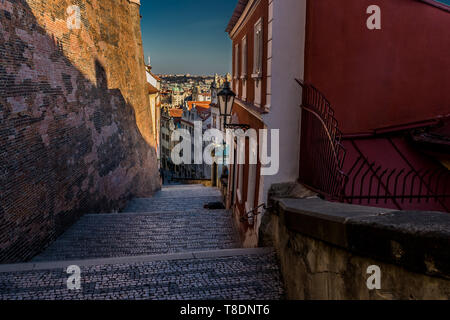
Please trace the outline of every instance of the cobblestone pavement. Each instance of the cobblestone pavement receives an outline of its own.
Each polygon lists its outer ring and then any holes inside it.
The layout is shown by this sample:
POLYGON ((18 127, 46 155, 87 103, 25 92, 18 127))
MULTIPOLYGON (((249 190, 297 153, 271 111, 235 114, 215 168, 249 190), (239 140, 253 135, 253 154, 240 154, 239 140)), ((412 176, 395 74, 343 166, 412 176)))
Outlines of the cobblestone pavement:
MULTIPOLYGON (((220 201, 220 198, 215 196, 193 197, 186 197, 188 196, 180 198, 169 198, 135 199, 130 202, 124 211, 125 213, 128 212, 136 213, 137 212, 164 212, 168 211, 171 212, 175 211, 182 212, 196 210, 203 210, 204 204, 214 202, 220 201)), ((207 212, 211 212, 208 209, 207 212)))
POLYGON ((215 196, 220 197, 221 195, 220 191, 215 188, 204 187, 203 185, 168 185, 163 187, 161 191, 155 194, 153 198, 171 198, 182 197, 180 198, 187 197, 194 197, 215 196))
POLYGON ((125 209, 124 212, 150 212, 173 211, 188 211, 202 209, 205 203, 221 201, 221 194, 217 189, 200 186, 187 187, 185 186, 170 186, 172 187, 165 188, 160 192, 156 194, 153 198, 141 199, 135 199, 131 201, 125 209))
POLYGON ((230 214, 224 210, 207 210, 202 208, 205 203, 220 199, 218 191, 212 188, 196 187, 173 187, 164 189, 153 198, 147 199, 138 199, 131 201, 125 213, 115 214, 89 214, 84 216, 41 254, 34 258, 33 261, 49 261, 142 255, 235 248, 239 247, 237 235, 233 227, 230 214))
POLYGON ((276 257, 273 251, 247 251, 243 254, 227 256, 227 249, 239 248, 238 237, 233 227, 230 213, 224 210, 203 210, 204 203, 220 201, 220 194, 216 189, 199 186, 176 185, 166 187, 152 198, 132 200, 122 214, 87 214, 29 264, 20 265, 25 266, 32 265, 34 270, 0 265, 0 299, 196 299, 278 299, 283 297, 283 289, 276 257), (78 291, 68 291, 66 283, 68 276, 65 269, 70 260, 79 260, 82 272, 82 289, 78 291), (200 251, 205 252, 201 259, 192 253, 200 251), (169 258, 171 253, 178 253, 176 259, 169 258), (44 262, 44 267, 34 268, 44 262), (106 262, 108 258, 113 258, 112 262, 106 262))
POLYGON ((31 271, 11 273, 0 273, 0 299, 5 300, 12 299, 17 300, 28 299, 51 300, 75 300, 96 299, 101 300, 122 299, 181 300, 203 300, 207 299, 248 300, 274 300, 283 298, 284 291, 281 282, 275 254, 270 253, 220 258, 170 261, 159 261, 146 263, 90 266, 81 268, 81 290, 68 291, 66 283, 68 276, 64 269, 31 271))
POLYGON ((195 251, 235 248, 239 247, 237 236, 234 231, 229 214, 225 210, 199 211, 143 213, 128 213, 105 215, 86 215, 41 254, 33 259, 33 261, 49 261, 82 259, 108 257, 130 256, 195 251))

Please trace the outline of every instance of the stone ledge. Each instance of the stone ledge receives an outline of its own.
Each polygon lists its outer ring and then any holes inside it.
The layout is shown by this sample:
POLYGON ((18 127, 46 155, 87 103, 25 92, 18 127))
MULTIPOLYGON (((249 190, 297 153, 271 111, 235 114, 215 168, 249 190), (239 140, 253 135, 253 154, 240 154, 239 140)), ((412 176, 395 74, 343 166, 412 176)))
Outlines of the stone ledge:
POLYGON ((273 207, 272 214, 283 215, 286 226, 290 231, 303 234, 308 236, 343 248, 358 255, 366 256, 404 267, 412 271, 450 279, 450 214, 435 212, 396 211, 389 209, 376 208, 329 202, 318 198, 300 199, 272 198, 273 207))

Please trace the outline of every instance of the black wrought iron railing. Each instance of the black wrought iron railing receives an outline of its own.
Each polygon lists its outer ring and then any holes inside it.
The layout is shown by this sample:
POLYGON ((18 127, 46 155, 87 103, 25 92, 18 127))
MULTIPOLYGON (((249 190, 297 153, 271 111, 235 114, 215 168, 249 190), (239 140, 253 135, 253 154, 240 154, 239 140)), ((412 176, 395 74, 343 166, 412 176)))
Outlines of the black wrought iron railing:
POLYGON ((346 152, 342 144, 342 134, 339 130, 337 121, 334 116, 334 112, 330 104, 321 92, 311 85, 296 79, 298 83, 303 89, 303 101, 301 106, 302 110, 300 166, 299 179, 301 183, 315 191, 329 198, 342 200, 344 195, 344 189, 346 180, 346 176, 342 170, 346 152))
POLYGON ((346 163, 347 172, 343 169, 347 151, 343 144, 343 138, 332 108, 329 102, 320 91, 313 86, 296 79, 298 83, 303 89, 300 159, 299 182, 328 199, 349 203, 367 205, 385 205, 396 209, 414 208, 425 210, 429 209, 450 212, 450 171, 438 164, 422 169, 416 169, 400 151, 396 149, 406 166, 397 168, 390 167, 383 163, 376 163, 367 158, 359 149, 353 140, 349 141, 353 144, 353 148, 359 153, 353 163, 346 163))
MULTIPOLYGON (((347 173, 348 179, 346 183, 344 200, 349 203, 368 205, 383 204, 391 206, 401 210, 405 208, 405 206, 413 204, 418 208, 424 209, 431 208, 436 208, 450 212, 450 170, 437 166, 419 169, 415 169, 405 158, 406 166, 402 168, 387 168, 382 164, 372 162, 362 153, 354 142, 352 142, 354 148, 359 152, 359 156, 352 165, 350 169, 347 173)), ((398 151, 403 158, 403 156, 398 149, 398 151)))

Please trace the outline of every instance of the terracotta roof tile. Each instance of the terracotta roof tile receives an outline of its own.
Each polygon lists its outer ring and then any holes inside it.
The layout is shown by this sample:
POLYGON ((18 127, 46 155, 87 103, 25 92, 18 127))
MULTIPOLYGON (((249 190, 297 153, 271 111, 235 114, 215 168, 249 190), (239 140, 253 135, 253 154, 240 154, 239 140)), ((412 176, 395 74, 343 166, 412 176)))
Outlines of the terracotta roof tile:
POLYGON ((147 83, 148 93, 150 94, 154 94, 159 92, 159 90, 149 83, 147 83))
POLYGON ((210 107, 211 101, 188 101, 188 109, 191 110, 195 104, 196 108, 200 108, 209 109, 210 107))
POLYGON ((161 78, 154 74, 155 73, 150 72, 150 73, 153 77, 155 79, 158 81, 161 81, 161 78))
POLYGON ((181 118, 183 115, 183 110, 181 109, 170 109, 169 111, 169 115, 174 118, 181 118))

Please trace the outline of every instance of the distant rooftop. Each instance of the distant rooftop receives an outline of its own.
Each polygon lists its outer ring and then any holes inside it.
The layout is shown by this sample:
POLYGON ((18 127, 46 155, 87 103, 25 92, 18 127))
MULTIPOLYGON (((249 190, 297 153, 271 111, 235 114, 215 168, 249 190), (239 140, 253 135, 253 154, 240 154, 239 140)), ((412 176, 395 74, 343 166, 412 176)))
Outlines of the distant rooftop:
POLYGON ((183 110, 181 109, 170 109, 169 111, 169 115, 174 118, 181 118, 183 115, 183 110))
POLYGON ((197 109, 209 109, 210 107, 211 101, 188 101, 188 108, 190 111, 193 107, 194 104, 197 109))

